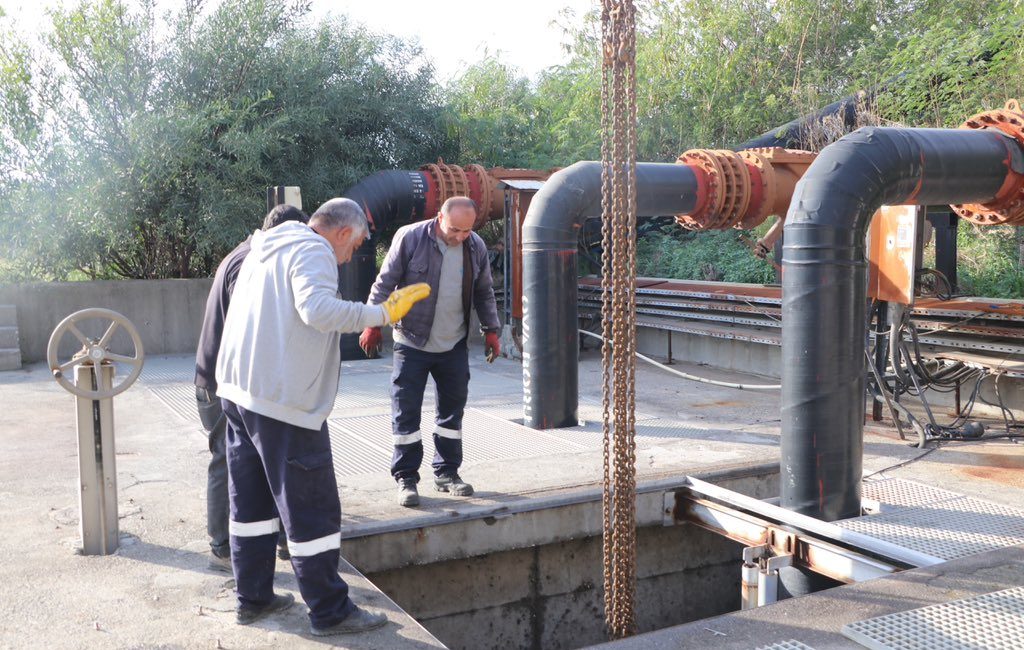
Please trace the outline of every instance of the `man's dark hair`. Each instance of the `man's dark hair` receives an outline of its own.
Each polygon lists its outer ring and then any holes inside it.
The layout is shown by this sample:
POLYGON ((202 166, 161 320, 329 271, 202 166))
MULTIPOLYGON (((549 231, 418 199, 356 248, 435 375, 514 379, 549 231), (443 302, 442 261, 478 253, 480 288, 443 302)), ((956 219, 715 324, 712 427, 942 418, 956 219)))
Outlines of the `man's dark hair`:
POLYGON ((266 216, 261 230, 267 231, 283 223, 290 221, 295 221, 303 223, 308 223, 309 217, 306 213, 293 206, 285 204, 280 204, 271 209, 266 216))

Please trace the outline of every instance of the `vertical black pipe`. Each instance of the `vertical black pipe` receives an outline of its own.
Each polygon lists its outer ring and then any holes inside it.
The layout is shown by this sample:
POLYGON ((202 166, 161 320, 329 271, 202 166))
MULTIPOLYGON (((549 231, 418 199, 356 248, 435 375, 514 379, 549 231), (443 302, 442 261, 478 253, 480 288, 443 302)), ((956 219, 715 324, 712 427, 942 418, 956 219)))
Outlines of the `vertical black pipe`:
MULTIPOLYGON (((359 203, 372 225, 370 238, 355 252, 351 261, 339 268, 339 291, 346 300, 365 302, 376 276, 376 246, 381 233, 388 227, 418 221, 424 217, 426 193, 426 180, 424 172, 386 170, 370 175, 345 192, 343 196, 359 203)), ((358 334, 346 334, 341 337, 341 360, 353 360, 366 358, 358 344, 358 334)))
MULTIPOLYGON (((578 355, 577 256, 578 232, 584 218, 601 215, 601 163, 581 161, 555 173, 534 196, 522 228, 523 265, 523 365, 524 419, 525 425, 539 430, 577 425, 578 387, 578 355)), ((687 212, 695 205, 697 182, 693 171, 686 165, 638 162, 636 183, 638 200, 638 216, 668 215, 687 212)))
POLYGON ((866 307, 864 240, 870 218, 881 205, 985 202, 994 198, 1011 169, 1024 170, 1024 156, 1017 142, 995 131, 920 129, 863 128, 825 148, 797 184, 786 220, 783 277, 781 490, 783 507, 829 521, 860 515, 860 482, 862 473, 865 312, 866 307))

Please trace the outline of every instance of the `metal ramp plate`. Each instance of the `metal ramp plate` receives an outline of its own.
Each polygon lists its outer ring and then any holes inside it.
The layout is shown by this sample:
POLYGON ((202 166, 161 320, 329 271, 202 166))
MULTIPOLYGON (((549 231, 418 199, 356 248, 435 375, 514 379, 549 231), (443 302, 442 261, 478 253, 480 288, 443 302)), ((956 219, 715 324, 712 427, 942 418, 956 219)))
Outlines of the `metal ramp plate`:
POLYGON ((842 528, 864 534, 903 547, 947 560, 1024 543, 1024 511, 913 482, 896 479, 888 479, 884 481, 865 482, 863 492, 866 497, 878 501, 882 506, 881 513, 833 522, 842 528))
POLYGON ((896 613, 848 624, 841 629, 844 636, 874 650, 1018 650, 1024 647, 1024 586, 964 599, 896 613))
POLYGON ((787 640, 764 646, 760 646, 754 650, 812 650, 814 649, 796 640, 787 640))

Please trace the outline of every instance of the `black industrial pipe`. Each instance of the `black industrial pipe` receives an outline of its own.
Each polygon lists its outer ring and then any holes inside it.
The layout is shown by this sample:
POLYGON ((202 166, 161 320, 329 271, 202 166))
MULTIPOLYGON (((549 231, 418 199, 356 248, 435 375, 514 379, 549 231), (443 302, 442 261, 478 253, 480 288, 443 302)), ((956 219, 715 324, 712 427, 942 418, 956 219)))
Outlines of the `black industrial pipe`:
POLYGON ((830 104, 812 113, 800 117, 764 133, 733 148, 737 151, 754 148, 769 147, 780 147, 806 150, 810 148, 810 136, 823 120, 838 116, 846 130, 856 127, 857 120, 857 106, 872 98, 874 91, 861 91, 830 104))
MULTIPOLYGON (((523 365, 524 421, 527 427, 542 429, 575 426, 578 422, 578 360, 577 249, 578 233, 584 218, 601 215, 601 163, 582 161, 553 174, 533 198, 522 229, 523 281, 523 365)), ((682 164, 638 163, 635 170, 639 217, 689 212, 696 201, 697 180, 691 168, 682 164)))
POLYGON ((867 127, 851 133, 823 150, 796 186, 786 220, 783 271, 781 498, 785 508, 828 521, 859 516, 863 441, 866 305, 864 242, 870 219, 880 205, 967 203, 982 203, 994 199, 1011 171, 1024 172, 1024 153, 1014 139, 992 130, 906 129, 867 127))
MULTIPOLYGON (((366 302, 376 275, 376 246, 380 235, 388 225, 409 223, 421 220, 424 216, 427 181, 423 172, 385 170, 368 176, 344 193, 344 197, 354 200, 362 207, 372 225, 371 236, 353 255, 351 261, 339 268, 339 291, 346 300, 366 302)), ((341 338, 341 359, 346 360, 362 359, 366 357, 358 345, 358 334, 343 334, 341 338)))

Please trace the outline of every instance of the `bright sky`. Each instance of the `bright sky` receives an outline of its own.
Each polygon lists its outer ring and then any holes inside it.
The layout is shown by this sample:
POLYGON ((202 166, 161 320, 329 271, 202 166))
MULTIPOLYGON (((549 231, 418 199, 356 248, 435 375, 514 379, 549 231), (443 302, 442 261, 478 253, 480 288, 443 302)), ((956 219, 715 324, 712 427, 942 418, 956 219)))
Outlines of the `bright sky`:
MULTIPOLYGON (((544 69, 564 60, 565 25, 580 22, 586 11, 597 4, 598 0, 516 0, 506 3, 497 3, 490 0, 432 0, 313 0, 314 15, 342 13, 376 31, 386 32, 406 38, 417 38, 428 57, 434 62, 440 81, 456 76, 469 63, 480 60, 486 52, 499 53, 502 61, 518 68, 532 78, 544 69)), ((24 29, 35 31, 45 22, 45 9, 61 5, 75 5, 74 0, 36 0, 30 3, 19 0, 0 0, 0 7, 24 29)), ((170 0, 158 0, 158 8, 173 8, 178 4, 170 0)))

